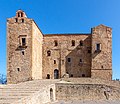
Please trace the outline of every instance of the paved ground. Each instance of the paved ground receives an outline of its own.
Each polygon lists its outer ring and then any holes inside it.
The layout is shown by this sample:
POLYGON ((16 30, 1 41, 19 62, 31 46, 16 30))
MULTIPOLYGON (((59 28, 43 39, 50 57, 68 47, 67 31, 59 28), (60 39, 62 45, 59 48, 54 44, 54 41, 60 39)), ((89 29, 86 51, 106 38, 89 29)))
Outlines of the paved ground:
POLYGON ((117 100, 113 101, 67 101, 69 102, 61 101, 53 103, 54 104, 120 104, 120 103, 119 99, 118 101, 117 100))

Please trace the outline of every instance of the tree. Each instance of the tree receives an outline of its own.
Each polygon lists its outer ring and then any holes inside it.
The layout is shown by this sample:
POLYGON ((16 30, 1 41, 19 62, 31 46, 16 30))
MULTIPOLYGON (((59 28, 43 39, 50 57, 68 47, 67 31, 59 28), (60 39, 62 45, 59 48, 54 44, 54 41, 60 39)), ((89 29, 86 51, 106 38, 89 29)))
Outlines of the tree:
POLYGON ((0 84, 6 84, 7 81, 6 76, 7 75, 0 74, 0 84))

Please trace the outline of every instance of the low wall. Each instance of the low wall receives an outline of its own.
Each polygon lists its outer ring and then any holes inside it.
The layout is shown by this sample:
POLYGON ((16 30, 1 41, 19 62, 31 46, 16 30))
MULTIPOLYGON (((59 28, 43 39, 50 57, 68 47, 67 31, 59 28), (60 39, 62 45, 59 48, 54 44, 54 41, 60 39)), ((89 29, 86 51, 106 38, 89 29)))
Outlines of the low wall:
POLYGON ((64 101, 71 100, 105 100, 120 99, 120 89, 112 86, 113 87, 101 84, 78 84, 72 83, 74 84, 70 83, 57 83, 56 86, 56 100, 66 100, 64 101))
POLYGON ((45 104, 52 101, 55 101, 56 97, 55 99, 55 84, 52 84, 50 85, 40 89, 37 93, 32 94, 31 96, 27 96, 27 97, 20 100, 16 102, 12 103, 13 104, 45 104))

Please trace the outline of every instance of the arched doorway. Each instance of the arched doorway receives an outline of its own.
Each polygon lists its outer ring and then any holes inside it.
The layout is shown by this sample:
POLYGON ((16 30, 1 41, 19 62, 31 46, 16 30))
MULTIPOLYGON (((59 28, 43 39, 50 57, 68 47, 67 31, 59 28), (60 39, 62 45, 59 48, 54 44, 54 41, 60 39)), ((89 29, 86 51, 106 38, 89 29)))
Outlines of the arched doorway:
POLYGON ((55 100, 53 98, 53 90, 54 89, 50 88, 50 101, 51 101, 55 100))
POLYGON ((59 70, 55 69, 54 72, 54 79, 58 79, 59 77, 59 70))

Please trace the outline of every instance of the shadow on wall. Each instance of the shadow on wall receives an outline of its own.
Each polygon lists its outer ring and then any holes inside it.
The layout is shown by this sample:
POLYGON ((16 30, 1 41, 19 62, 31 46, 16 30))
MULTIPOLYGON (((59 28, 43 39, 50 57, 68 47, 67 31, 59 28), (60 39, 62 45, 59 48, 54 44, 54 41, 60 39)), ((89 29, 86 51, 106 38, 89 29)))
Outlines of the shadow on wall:
POLYGON ((69 53, 66 57, 65 66, 67 75, 68 73, 69 75, 69 77, 91 77, 91 50, 92 52, 91 47, 91 42, 92 44, 91 39, 91 35, 89 36, 84 40, 80 40, 79 43, 80 44, 73 49, 75 50, 71 49, 74 47, 75 47, 75 42, 73 41, 71 41, 72 45, 70 49, 68 49, 68 53, 69 53))

